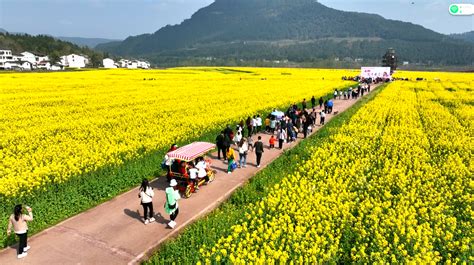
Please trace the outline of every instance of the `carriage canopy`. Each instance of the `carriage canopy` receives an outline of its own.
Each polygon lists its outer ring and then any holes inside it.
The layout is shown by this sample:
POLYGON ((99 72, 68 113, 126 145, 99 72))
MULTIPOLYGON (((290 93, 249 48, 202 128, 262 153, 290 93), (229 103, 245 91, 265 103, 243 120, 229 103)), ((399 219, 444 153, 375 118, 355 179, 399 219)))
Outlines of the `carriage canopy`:
POLYGON ((168 153, 167 154, 169 158, 182 160, 184 161, 188 161, 188 162, 193 160, 200 156, 202 156, 208 152, 214 149, 215 149, 216 145, 212 143, 204 142, 195 142, 179 148, 175 150, 168 153))

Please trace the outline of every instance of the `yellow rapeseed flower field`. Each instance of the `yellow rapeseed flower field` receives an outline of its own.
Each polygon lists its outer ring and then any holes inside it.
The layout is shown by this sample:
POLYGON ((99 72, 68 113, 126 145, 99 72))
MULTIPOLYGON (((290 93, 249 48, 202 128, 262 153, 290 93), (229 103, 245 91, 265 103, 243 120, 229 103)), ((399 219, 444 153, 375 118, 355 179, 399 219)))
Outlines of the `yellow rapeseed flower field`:
POLYGON ((396 81, 391 84, 372 101, 363 106, 348 122, 319 147, 311 147, 311 159, 301 162, 299 170, 269 190, 268 195, 257 203, 249 206, 245 216, 238 224, 233 226, 231 234, 222 236, 215 245, 200 248, 201 259, 204 263, 227 262, 238 264, 254 263, 258 264, 291 263, 306 264, 329 263, 411 263, 415 264, 446 263, 473 263, 474 222, 474 187, 472 155, 474 150, 473 74, 401 72, 396 76, 409 78, 413 81, 396 81), (414 81, 416 77, 427 78, 423 81, 414 81))
POLYGON ((0 73, 0 197, 12 198, 21 196, 39 188, 45 188, 52 183, 62 183, 71 177, 94 171, 106 165, 119 165, 151 151, 165 148, 172 143, 197 137, 230 121, 236 121, 257 112, 299 101, 305 98, 324 96, 335 88, 349 86, 351 82, 341 80, 342 75, 357 75, 353 72, 341 70, 310 70, 243 68, 238 69, 222 68, 180 68, 167 70, 112 70, 48 73, 0 73))

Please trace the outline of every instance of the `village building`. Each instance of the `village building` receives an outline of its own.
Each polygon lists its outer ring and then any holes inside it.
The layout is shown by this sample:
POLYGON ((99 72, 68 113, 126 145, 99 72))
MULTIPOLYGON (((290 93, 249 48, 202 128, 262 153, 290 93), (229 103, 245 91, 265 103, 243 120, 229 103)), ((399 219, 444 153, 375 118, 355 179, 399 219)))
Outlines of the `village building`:
POLYGON ((117 66, 114 61, 114 60, 109 58, 105 58, 104 60, 103 58, 103 67, 106 68, 117 68, 117 66))
POLYGON ((5 63, 12 61, 13 59, 12 51, 10 50, 0 50, 0 68, 2 69, 6 69, 5 67, 5 63))
POLYGON ((35 64, 36 62, 36 58, 35 54, 34 54, 26 51, 20 54, 21 56, 20 60, 23 61, 27 61, 31 63, 31 64, 35 64))
POLYGON ((150 64, 148 62, 144 61, 137 61, 138 67, 139 68, 144 69, 148 69, 150 68, 150 64))
POLYGON ((45 55, 36 55, 35 58, 36 56, 36 61, 37 63, 45 61, 49 61, 49 56, 45 55))
POLYGON ((51 66, 50 70, 53 71, 60 71, 65 69, 64 65, 60 64, 61 63, 57 63, 52 65, 51 66))
POLYGON ((88 64, 88 60, 85 56, 74 54, 69 54, 71 55, 66 55, 61 57, 61 64, 68 67, 75 68, 84 68, 88 64))
POLYGON ((128 61, 126 68, 131 69, 137 69, 138 67, 138 62, 136 61, 128 61))
POLYGON ((36 64, 37 69, 47 70, 51 70, 51 64, 48 60, 44 60, 39 62, 36 64))

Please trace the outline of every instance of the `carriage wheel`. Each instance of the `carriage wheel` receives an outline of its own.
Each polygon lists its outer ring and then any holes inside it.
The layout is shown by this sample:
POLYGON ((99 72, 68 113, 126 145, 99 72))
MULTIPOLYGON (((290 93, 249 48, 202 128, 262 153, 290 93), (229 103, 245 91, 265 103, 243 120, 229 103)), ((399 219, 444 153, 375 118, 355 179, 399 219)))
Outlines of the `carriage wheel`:
POLYGON ((191 185, 187 185, 187 186, 184 193, 185 197, 186 198, 187 198, 191 197, 192 193, 192 189, 191 185))
POLYGON ((213 181, 215 178, 215 173, 212 171, 211 170, 209 176, 208 174, 209 182, 208 180, 209 183, 213 181))

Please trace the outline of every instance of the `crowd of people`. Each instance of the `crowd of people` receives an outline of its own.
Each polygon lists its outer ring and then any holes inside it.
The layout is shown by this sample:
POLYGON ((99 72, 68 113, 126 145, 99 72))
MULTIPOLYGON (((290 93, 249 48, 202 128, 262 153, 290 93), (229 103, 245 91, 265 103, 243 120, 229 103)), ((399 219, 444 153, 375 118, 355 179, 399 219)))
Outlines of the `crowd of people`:
POLYGON ((247 158, 248 152, 256 152, 256 166, 260 167, 261 158, 264 150, 260 135, 254 143, 255 136, 259 133, 263 132, 271 135, 267 148, 277 148, 282 149, 284 143, 290 143, 296 140, 300 133, 305 139, 315 126, 325 125, 326 115, 334 112, 334 99, 345 100, 358 99, 371 91, 371 84, 376 81, 369 79, 361 80, 357 87, 350 87, 344 90, 335 90, 331 97, 325 99, 321 96, 318 100, 313 96, 310 100, 311 107, 308 106, 309 103, 304 98, 299 106, 295 103, 289 106, 285 113, 275 109, 263 119, 259 114, 252 116, 248 116, 246 120, 241 120, 235 127, 235 131, 229 124, 216 138, 216 144, 218 151, 218 160, 222 159, 228 163, 227 173, 231 174, 235 169, 247 166, 247 158), (319 116, 319 125, 317 121, 319 116), (233 147, 231 146, 235 146, 235 152, 233 147))

